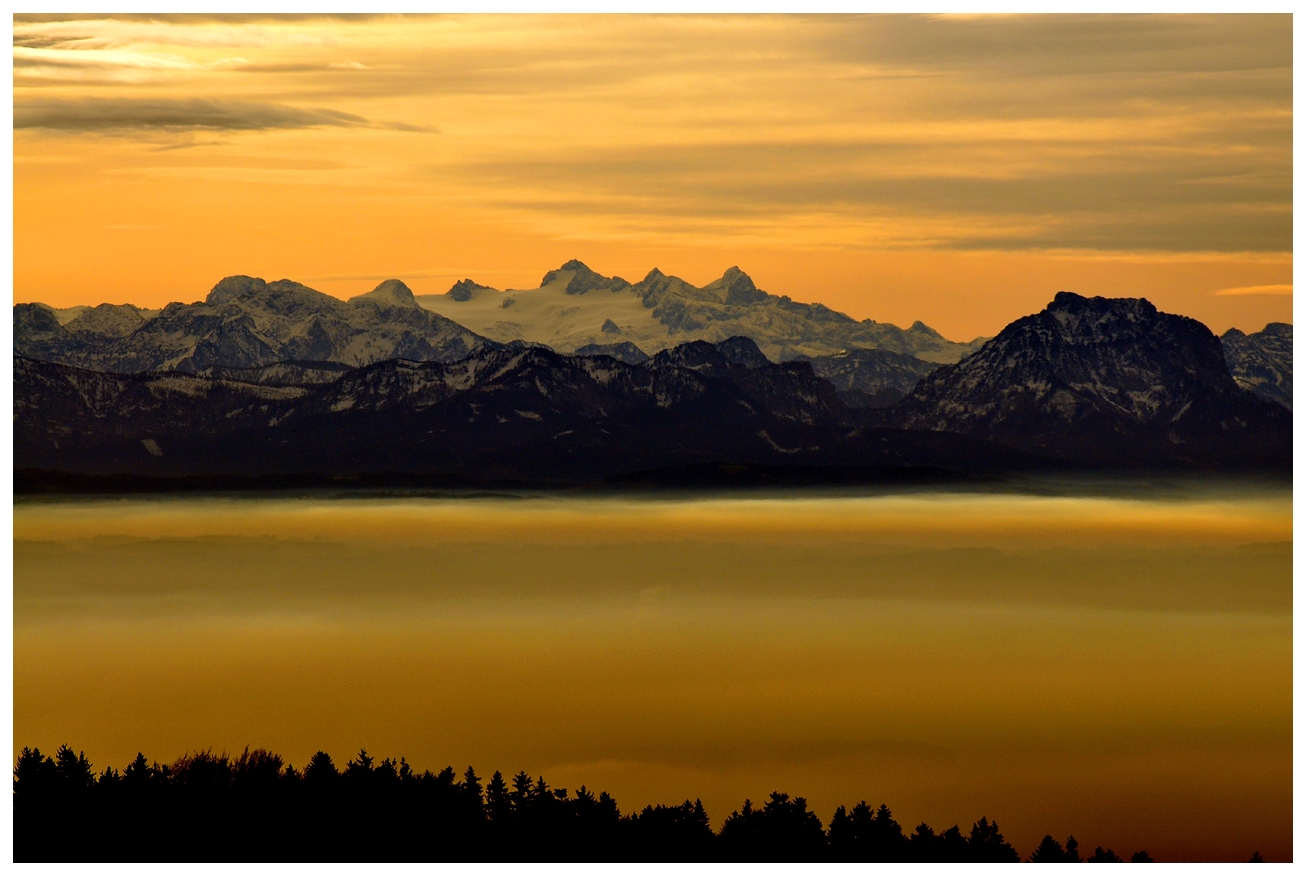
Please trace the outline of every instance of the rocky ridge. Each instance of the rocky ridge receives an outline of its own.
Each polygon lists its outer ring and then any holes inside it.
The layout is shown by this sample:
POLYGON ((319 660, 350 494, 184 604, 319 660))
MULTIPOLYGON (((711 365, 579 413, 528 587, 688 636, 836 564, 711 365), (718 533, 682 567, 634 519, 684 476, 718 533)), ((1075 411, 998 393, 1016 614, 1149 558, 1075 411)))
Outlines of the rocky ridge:
MULTIPOLYGON (((806 363, 773 364, 745 337, 717 345, 695 342, 665 351, 636 366, 605 356, 566 356, 539 346, 486 348, 454 364, 390 360, 350 370, 327 385, 271 386, 175 373, 113 375, 17 357, 15 361, 15 468, 82 472, 181 475, 224 473, 403 471, 453 473, 483 479, 505 477, 549 482, 590 479, 698 463, 867 465, 866 438, 828 383, 816 377, 806 363)), ((920 442, 886 438, 871 448, 878 464, 923 458, 920 442)), ((954 447, 959 439, 944 438, 939 446, 954 447)))
POLYGON ((1239 385, 1262 398, 1282 404, 1292 410, 1292 325, 1284 323, 1268 323, 1261 332, 1246 334, 1236 329, 1230 329, 1220 338, 1231 375, 1239 385))
POLYGON ((343 301, 288 280, 267 283, 259 278, 231 276, 218 283, 204 301, 191 304, 173 303, 131 328, 129 310, 141 314, 136 308, 106 305, 87 311, 63 326, 54 310, 38 303, 14 305, 15 352, 23 356, 109 372, 128 373, 168 370, 195 372, 226 368, 254 368, 289 361, 323 361, 355 366, 395 358, 448 362, 463 358, 490 342, 453 322, 418 306, 410 290, 400 280, 388 280, 367 294, 343 301), (81 327, 93 319, 96 331, 81 327))

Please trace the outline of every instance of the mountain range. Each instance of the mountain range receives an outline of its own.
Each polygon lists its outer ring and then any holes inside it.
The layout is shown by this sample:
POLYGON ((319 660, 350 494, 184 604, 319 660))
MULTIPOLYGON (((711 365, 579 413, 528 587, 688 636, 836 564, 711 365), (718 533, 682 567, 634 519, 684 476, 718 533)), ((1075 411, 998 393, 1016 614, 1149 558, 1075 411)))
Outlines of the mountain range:
POLYGON ((692 340, 720 341, 735 336, 748 336, 773 361, 834 355, 852 348, 884 349, 936 363, 955 362, 984 343, 982 338, 966 343, 951 342, 919 321, 907 329, 867 319, 860 321, 819 304, 805 304, 757 289, 749 275, 732 266, 720 278, 700 288, 654 268, 638 283, 600 275, 576 259, 545 274, 538 289, 502 291, 465 279, 443 294, 417 296, 423 306, 496 341, 525 340, 543 343, 560 352, 571 352, 585 346, 627 341, 649 354, 692 340))
MULTIPOLYGON (((897 350, 854 346, 812 356, 830 334, 803 340, 791 323, 777 327, 764 316, 787 301, 756 290, 741 272, 726 272, 695 313, 755 307, 768 339, 792 353, 784 362, 766 354, 766 344, 743 334, 647 349, 618 331, 564 353, 534 338, 488 338, 426 308, 401 281, 387 281, 368 294, 342 302, 292 282, 233 277, 219 283, 204 302, 147 311, 124 304, 60 311, 39 304, 15 305, 15 468, 135 476, 413 475, 465 482, 578 483, 708 467, 837 472, 854 479, 906 472, 966 475, 1058 468, 1245 470, 1291 470, 1291 326, 1273 323, 1260 333, 1215 335, 1197 321, 1161 312, 1144 299, 1086 298, 1063 291, 1044 311, 1018 320, 965 357, 943 365, 897 350)), ((683 282, 653 274, 634 286, 570 263, 544 277, 535 306, 546 312, 552 298, 635 301, 650 312, 681 300, 683 282)), ((501 293, 463 281, 445 296, 463 304, 501 293)), ((885 338, 924 333, 881 326, 885 338)), ((963 344, 931 351, 949 357, 963 344)))
POLYGON ((204 301, 191 304, 175 302, 158 311, 146 311, 131 305, 101 305, 63 323, 59 311, 42 304, 14 305, 15 352, 24 356, 108 372, 125 373, 165 370, 197 372, 213 368, 255 368, 293 360, 325 361, 358 366, 395 357, 429 361, 455 361, 486 345, 486 340, 458 324, 418 306, 409 288, 397 279, 384 282, 371 292, 343 301, 286 279, 270 283, 257 278, 235 276, 219 281, 204 301))
MULTIPOLYGON (((919 378, 980 348, 987 339, 954 344, 919 322, 906 329, 870 320, 857 321, 818 304, 802 304, 757 290, 748 276, 734 267, 701 289, 653 269, 640 284, 598 274, 575 259, 546 274, 538 290, 501 292, 465 279, 444 294, 415 296, 401 280, 385 280, 369 293, 343 301, 289 280, 271 282, 235 275, 219 282, 204 301, 151 310, 129 304, 57 309, 39 303, 14 305, 15 352, 28 357, 117 373, 170 370, 266 381, 328 380, 344 365, 362 365, 391 358, 448 362, 494 344, 542 344, 561 352, 605 353, 631 363, 690 339, 717 341, 736 336, 751 337, 772 361, 808 360, 817 374, 833 383, 851 407, 883 407, 910 392, 919 378)), ((1276 323, 1251 336, 1231 329, 1222 339, 1230 370, 1242 387, 1291 407, 1291 325, 1276 323)))
POLYGON ((715 344, 690 341, 633 366, 610 357, 559 354, 544 347, 486 348, 454 364, 390 360, 348 371, 332 383, 303 386, 270 386, 173 372, 113 375, 20 357, 15 358, 15 468, 93 474, 254 476, 316 472, 338 477, 398 472, 470 482, 577 483, 696 465, 811 466, 884 469, 934 467, 1001 469, 1027 464, 1025 455, 990 443, 942 433, 925 439, 891 429, 860 429, 829 383, 816 377, 807 363, 771 363, 750 339, 738 338, 715 344))

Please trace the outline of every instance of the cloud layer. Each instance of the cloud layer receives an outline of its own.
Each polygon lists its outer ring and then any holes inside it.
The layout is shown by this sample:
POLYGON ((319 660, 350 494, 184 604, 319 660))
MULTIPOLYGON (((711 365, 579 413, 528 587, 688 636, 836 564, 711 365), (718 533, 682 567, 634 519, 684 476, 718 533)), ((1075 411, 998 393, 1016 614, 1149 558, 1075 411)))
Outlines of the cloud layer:
POLYGON ((415 181, 496 211, 519 226, 617 238, 697 235, 779 237, 805 227, 811 239, 856 246, 1194 251, 1288 251, 1291 246, 1291 24, 1284 16, 779 17, 399 16, 336 19, 100 17, 16 20, 15 127, 66 132, 263 131, 321 128, 443 129, 449 145, 419 158, 379 148, 377 166, 407 160, 415 181))
POLYGON ((138 130, 160 130, 259 131, 327 126, 348 127, 368 125, 368 120, 360 116, 324 108, 301 108, 272 103, 198 98, 81 98, 15 101, 13 126, 17 129, 40 128, 52 130, 82 132, 138 130))

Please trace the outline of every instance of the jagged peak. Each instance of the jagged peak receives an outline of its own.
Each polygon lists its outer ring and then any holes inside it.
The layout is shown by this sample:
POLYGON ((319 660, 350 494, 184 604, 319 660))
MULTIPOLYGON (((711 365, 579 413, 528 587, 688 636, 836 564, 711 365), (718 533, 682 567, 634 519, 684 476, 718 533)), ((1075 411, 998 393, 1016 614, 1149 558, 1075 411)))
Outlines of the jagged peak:
POLYGON ((570 259, 558 268, 548 271, 541 280, 540 287, 545 286, 559 278, 562 273, 570 271, 574 274, 573 278, 593 276, 597 278, 604 279, 578 259, 570 259))
POLYGON ((262 291, 267 288, 267 283, 261 278, 242 275, 233 275, 224 278, 216 284, 205 299, 207 304, 223 304, 252 293, 262 291))
POLYGON ((394 306, 418 308, 419 306, 411 290, 403 281, 396 279, 387 279, 381 283, 369 292, 349 299, 350 302, 361 301, 373 301, 394 306))
POLYGON ((738 278, 744 278, 751 286, 752 282, 751 278, 736 265, 726 269, 721 279, 728 283, 734 282, 738 278))
POLYGON ((732 266, 724 272, 721 278, 702 288, 715 292, 719 291, 723 293, 723 299, 726 304, 737 305, 745 305, 765 301, 769 296, 765 292, 758 290, 750 276, 744 272, 737 266, 732 266))
POLYGON ((1128 311, 1149 315, 1158 313, 1157 309, 1147 298, 1109 298, 1101 296, 1086 297, 1075 293, 1063 290, 1058 292, 1046 309, 1053 312, 1080 313, 1085 312, 1128 311))
POLYGON ((653 267, 646 275, 642 282, 646 283, 660 278, 664 278, 666 275, 662 273, 658 267, 653 267))
POLYGON ((1220 338, 1245 338, 1258 337, 1267 335, 1273 337, 1285 337, 1291 339, 1293 332, 1291 323, 1274 321, 1267 323, 1261 331, 1245 332, 1235 327, 1230 327, 1220 338))
POLYGON ((257 297, 263 299, 265 304, 269 301, 286 296, 303 296, 320 301, 339 301, 330 296, 292 280, 284 278, 271 282, 267 282, 261 278, 242 275, 233 275, 223 279, 216 284, 205 299, 205 303, 212 305, 222 305, 237 300, 257 297))
POLYGON ((486 290, 490 290, 493 288, 477 283, 468 277, 453 284, 448 291, 444 294, 455 301, 462 302, 471 300, 479 291, 486 290))
POLYGON ((559 268, 548 272, 541 281, 541 288, 559 279, 564 272, 573 273, 564 290, 567 295, 580 295, 596 289, 604 289, 615 291, 630 287, 629 282, 620 277, 606 277, 594 271, 577 259, 571 259, 559 268))

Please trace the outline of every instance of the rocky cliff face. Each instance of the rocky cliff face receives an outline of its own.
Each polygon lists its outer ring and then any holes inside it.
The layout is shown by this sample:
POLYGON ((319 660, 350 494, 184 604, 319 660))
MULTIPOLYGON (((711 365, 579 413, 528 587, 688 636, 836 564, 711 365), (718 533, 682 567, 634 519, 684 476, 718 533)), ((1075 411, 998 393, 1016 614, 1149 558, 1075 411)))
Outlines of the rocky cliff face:
POLYGON ((64 326, 42 305, 14 306, 15 350, 19 355, 108 372, 132 373, 165 370, 197 372, 215 368, 252 368, 293 360, 327 361, 356 366, 398 357, 434 361, 455 361, 486 345, 487 341, 464 328, 417 305, 410 290, 398 280, 387 281, 372 292, 345 302, 287 280, 267 283, 257 278, 236 276, 218 282, 205 301, 193 304, 172 303, 152 318, 130 321, 140 311, 101 313, 103 307, 90 310, 64 326), (82 324, 94 322, 94 332, 82 324))
POLYGON ((1230 329, 1221 338, 1227 364, 1232 375, 1239 385, 1262 398, 1282 404, 1292 410, 1292 325, 1284 323, 1269 323, 1262 331, 1248 335, 1236 329, 1230 329))
POLYGON ((1227 370, 1221 343, 1203 324, 1185 317, 1162 313, 1144 299, 1087 298, 1062 291, 1044 311, 1012 323, 976 353, 961 362, 935 370, 886 415, 888 422, 900 428, 950 431, 1062 457, 1086 460, 1131 460, 1144 464, 1166 458, 1216 466, 1233 457, 1280 458, 1291 450, 1291 417, 1285 409, 1262 401, 1238 386, 1227 370))

